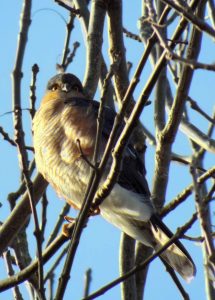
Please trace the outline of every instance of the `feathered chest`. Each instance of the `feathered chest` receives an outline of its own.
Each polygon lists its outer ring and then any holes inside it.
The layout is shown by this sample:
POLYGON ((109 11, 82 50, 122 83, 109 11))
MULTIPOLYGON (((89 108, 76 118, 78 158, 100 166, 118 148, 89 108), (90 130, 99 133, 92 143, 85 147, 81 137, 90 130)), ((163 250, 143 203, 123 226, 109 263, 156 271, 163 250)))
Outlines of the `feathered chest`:
POLYGON ((90 167, 81 156, 82 152, 89 159, 91 159, 93 154, 96 128, 96 120, 92 118, 93 116, 79 107, 72 107, 63 103, 47 103, 38 110, 34 119, 33 129, 34 133, 34 139, 35 157, 38 170, 57 191, 58 193, 69 201, 72 198, 76 198, 79 203, 87 185, 90 172, 90 167))

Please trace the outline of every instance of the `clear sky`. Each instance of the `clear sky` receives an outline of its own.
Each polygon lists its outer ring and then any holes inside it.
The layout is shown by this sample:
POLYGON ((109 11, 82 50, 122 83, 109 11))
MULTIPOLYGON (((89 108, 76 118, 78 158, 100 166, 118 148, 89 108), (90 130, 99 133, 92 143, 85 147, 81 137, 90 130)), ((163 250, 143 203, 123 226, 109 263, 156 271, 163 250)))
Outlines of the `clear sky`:
MULTIPOLYGON (((37 97, 37 108, 44 92, 47 80, 56 73, 56 64, 61 62, 61 58, 65 35, 65 23, 68 18, 68 12, 50 0, 34 0, 32 11, 32 22, 29 33, 29 37, 23 64, 22 97, 22 108, 29 108, 29 88, 31 77, 31 68, 33 64, 38 63, 40 70, 38 76, 36 93, 37 97)), ((71 275, 71 279, 67 289, 65 299, 71 299, 76 300, 80 299, 83 293, 84 275, 87 268, 92 268, 92 283, 90 288, 92 292, 118 276, 118 254, 120 235, 120 231, 99 217, 93 217, 90 221, 82 236, 71 275)), ((11 113, 4 115, 12 110, 11 73, 14 67, 17 39, 22 1, 15 1, 9 0, 0 2, 0 35, 2 43, 0 53, 0 125, 13 137, 13 121, 11 113)), ((0 209, 0 221, 4 221, 9 214, 9 206, 7 200, 8 193, 16 191, 19 186, 19 177, 18 161, 16 149, 1 139, 0 144, 0 176, 1 180, 0 201, 3 205, 0 209)), ((147 281, 146 300, 163 299, 172 299, 177 300, 181 299, 180 295, 162 265, 157 258, 151 265, 147 281)), ((190 92, 190 96, 197 101, 206 112, 211 115, 214 103, 214 72, 196 71, 190 92)), ((200 245, 185 241, 184 243, 189 250, 197 266, 197 277, 188 285, 184 285, 192 300, 205 298, 201 247, 200 245)), ((72 32, 71 45, 77 40, 81 43, 74 60, 67 71, 75 74, 82 80, 84 75, 85 67, 85 45, 79 20, 75 19, 76 29, 72 32)), ((167 201, 171 200, 192 181, 188 170, 184 172, 184 166, 172 164, 169 176, 175 180, 170 180, 167 193, 167 201)), ((182 207, 167 217, 165 221, 173 231, 189 219, 194 210, 194 198, 190 197, 182 207)), ((137 1, 136 6, 130 1, 124 1, 124 25, 128 30, 138 33, 137 20, 141 15, 141 1, 137 1)), ((49 225, 46 231, 46 237, 50 234, 56 222, 58 216, 64 204, 64 200, 59 200, 54 191, 49 186, 48 195, 50 204, 48 208, 48 219, 49 225)), ((145 48, 142 44, 125 38, 127 59, 133 63, 133 67, 131 71, 131 77, 145 48)), ((204 46, 201 51, 200 60, 209 63, 214 61, 214 41, 206 36, 204 40, 204 46)), ((154 166, 154 149, 149 144, 146 159, 148 184, 151 188, 154 166)), ((191 154, 189 141, 179 132, 174 148, 181 154, 187 155, 191 154)), ((142 120, 153 133, 153 105, 144 109, 142 120)), ((23 114, 27 145, 32 145, 29 112, 24 110, 23 114)), ((192 122, 200 127, 203 132, 207 133, 208 123, 189 109, 192 122)), ((118 286, 99 298, 104 300, 115 299, 120 299, 119 286, 118 286)), ((149 64, 141 76, 141 80, 134 94, 136 99, 150 72, 149 64)), ((28 231, 32 258, 35 257, 36 250, 32 224, 28 231)), ((105 26, 103 53, 106 61, 109 66, 107 35, 107 26, 105 26)), ((206 169, 214 164, 214 156, 210 153, 206 158, 206 169)), ((5 268, 2 258, 0 264, 0 279, 5 278, 5 268)), ((198 236, 201 232, 196 224, 188 234, 198 236)), ((0 299, 12 299, 11 291, 0 294, 0 299)), ((25 299, 28 299, 27 292, 23 292, 25 299)), ((71 210, 70 215, 75 216, 76 212, 71 210)), ((99 99, 99 90, 94 98, 99 99)), ((23 284, 21 291, 25 291, 25 287, 23 284)), ((59 274, 62 267, 62 263, 58 270, 59 274)), ((44 270, 48 271, 48 264, 44 270)), ((37 210, 40 214, 40 205, 37 210)))

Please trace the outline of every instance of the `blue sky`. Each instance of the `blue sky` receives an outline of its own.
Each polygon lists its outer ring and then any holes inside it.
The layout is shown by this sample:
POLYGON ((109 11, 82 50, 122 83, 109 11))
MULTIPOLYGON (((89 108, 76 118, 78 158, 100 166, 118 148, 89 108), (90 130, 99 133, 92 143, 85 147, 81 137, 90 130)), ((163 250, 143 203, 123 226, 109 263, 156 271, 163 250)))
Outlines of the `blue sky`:
MULTIPOLYGON (((31 77, 31 68, 34 63, 38 63, 40 70, 38 76, 36 93, 37 97, 37 108, 44 92, 47 80, 56 73, 56 64, 60 62, 65 36, 65 22, 68 18, 68 12, 50 0, 37 1, 33 1, 32 19, 23 67, 22 94, 22 108, 29 108, 29 88, 31 77)), ((120 231, 99 217, 93 217, 90 221, 82 236, 71 275, 71 279, 67 289, 65 299, 80 299, 83 292, 84 273, 89 267, 93 268, 91 290, 92 292, 118 276, 118 252, 120 236, 120 231)), ((11 73, 14 67, 17 38, 22 1, 15 1, 9 0, 0 3, 0 35, 2 42, 0 53, 0 124, 13 137, 13 123, 12 114, 2 115, 12 110, 11 73)), ((7 196, 9 192, 14 191, 19 187, 19 174, 18 161, 16 149, 0 139, 1 186, 0 201, 3 205, 0 209, 0 220, 4 221, 9 214, 9 206, 7 202, 7 196)), ((158 259, 150 267, 146 291, 146 300, 162 299, 171 299, 178 300, 182 298, 158 259)), ((197 101, 206 112, 211 115, 214 103, 214 73, 210 72, 196 71, 190 91, 190 96, 197 101)), ((197 265, 197 277, 188 285, 184 284, 185 288, 190 295, 191 299, 205 299, 201 246, 187 241, 183 242, 191 253, 197 265)), ((170 171, 170 180, 167 193, 167 201, 171 200, 191 182, 191 177, 187 168, 184 172, 184 166, 172 164, 170 171)), ((82 80, 84 75, 85 65, 85 47, 80 22, 76 18, 75 23, 76 29, 72 32, 71 45, 77 40, 81 43, 74 60, 68 71, 74 73, 82 80)), ((194 198, 190 197, 178 210, 167 217, 165 221, 173 231, 190 217, 194 210, 194 198)), ((124 25, 128 30, 138 33, 137 20, 141 15, 141 6, 140 1, 135 6, 129 1, 124 1, 124 25)), ((64 200, 59 200, 53 190, 49 186, 48 191, 49 201, 48 216, 49 224, 45 235, 48 237, 64 204, 64 200)), ((143 45, 125 38, 127 60, 133 61, 132 76, 144 49, 143 45)), ((214 61, 214 41, 205 35, 204 40, 204 46, 201 51, 200 60, 209 63, 214 61)), ((191 154, 189 142, 182 133, 179 133, 173 150, 186 155, 191 154)), ((154 148, 148 145, 146 161, 148 182, 151 188, 154 168, 154 148)), ((149 107, 146 107, 141 119, 153 133, 153 104, 149 107)), ((196 113, 189 109, 192 122, 200 127, 203 132, 207 132, 208 123, 196 113)), ((29 115, 27 111, 23 113, 26 142, 29 146, 32 142, 29 115)), ((133 96, 137 98, 149 75, 150 69, 149 64, 141 76, 141 80, 133 96)), ((99 298, 104 300, 111 299, 119 299, 119 285, 99 298)), ((31 254, 34 258, 36 250, 32 223, 28 230, 31 254)), ((105 26, 103 53, 106 61, 109 66, 107 35, 107 27, 105 26)), ((214 163, 213 154, 207 154, 205 168, 211 167, 214 163)), ((4 263, 1 258, 0 265, 0 279, 5 277, 4 263)), ((199 228, 196 224, 188 234, 192 235, 200 235, 199 228)), ((0 295, 0 299, 12 298, 10 290, 0 295)), ((29 299, 23 284, 22 289, 25 299, 29 299)), ((77 213, 71 210, 70 215, 74 216, 77 213)), ((99 90, 94 98, 99 99, 99 90)), ((58 275, 62 267, 61 264, 58 269, 58 275)), ((40 205, 37 212, 40 213, 40 205)))

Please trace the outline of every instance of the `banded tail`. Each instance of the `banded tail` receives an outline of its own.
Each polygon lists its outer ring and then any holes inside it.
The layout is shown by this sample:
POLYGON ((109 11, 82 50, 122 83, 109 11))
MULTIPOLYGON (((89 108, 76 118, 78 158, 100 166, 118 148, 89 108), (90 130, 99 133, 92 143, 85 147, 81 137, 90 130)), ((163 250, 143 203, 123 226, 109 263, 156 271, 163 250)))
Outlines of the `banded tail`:
MULTIPOLYGON (((161 254, 161 258, 167 263, 177 272, 188 282, 190 282, 195 275, 196 273, 196 268, 194 263, 191 257, 181 242, 177 241, 174 243, 166 250, 161 254)), ((151 229, 153 233, 155 240, 157 243, 156 247, 155 245, 155 250, 157 250, 161 248, 173 235, 171 231, 168 228, 159 218, 154 215, 151 219, 151 229)))

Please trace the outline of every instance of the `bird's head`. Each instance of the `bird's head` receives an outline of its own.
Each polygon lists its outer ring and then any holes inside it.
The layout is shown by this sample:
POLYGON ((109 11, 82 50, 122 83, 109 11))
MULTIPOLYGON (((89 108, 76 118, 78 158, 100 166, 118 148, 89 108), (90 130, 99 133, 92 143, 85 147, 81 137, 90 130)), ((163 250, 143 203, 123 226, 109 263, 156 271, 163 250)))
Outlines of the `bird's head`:
POLYGON ((65 101, 70 98, 85 98, 83 91, 83 87, 81 82, 80 81, 75 75, 68 73, 61 73, 63 74, 58 74, 51 78, 48 82, 47 86, 46 93, 42 101, 43 105, 46 102, 51 101, 62 100, 62 99, 65 101))

